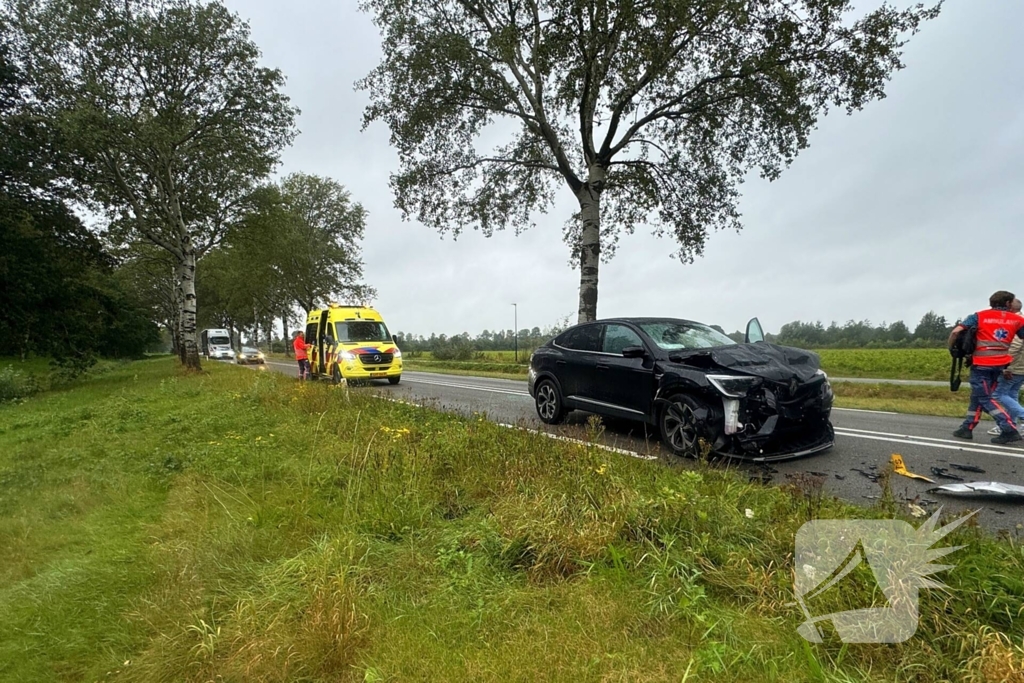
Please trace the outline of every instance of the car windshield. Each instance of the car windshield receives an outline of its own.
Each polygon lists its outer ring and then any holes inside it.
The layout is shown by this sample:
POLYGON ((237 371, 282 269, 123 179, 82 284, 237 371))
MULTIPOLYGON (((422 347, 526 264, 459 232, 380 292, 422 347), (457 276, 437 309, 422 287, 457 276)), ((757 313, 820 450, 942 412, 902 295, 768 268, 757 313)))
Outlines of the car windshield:
POLYGON ((671 321, 657 321, 638 324, 640 328, 663 350, 697 349, 733 345, 737 343, 724 334, 708 326, 699 323, 671 321))
POLYGON ((225 336, 215 336, 210 338, 210 343, 214 345, 228 345, 230 342, 229 338, 225 336))
POLYGON ((258 349, 251 347, 246 346, 242 349, 244 353, 259 353, 258 349))
POLYGON ((388 330, 384 322, 364 321, 336 322, 337 341, 342 343, 365 342, 387 342, 392 341, 388 330))

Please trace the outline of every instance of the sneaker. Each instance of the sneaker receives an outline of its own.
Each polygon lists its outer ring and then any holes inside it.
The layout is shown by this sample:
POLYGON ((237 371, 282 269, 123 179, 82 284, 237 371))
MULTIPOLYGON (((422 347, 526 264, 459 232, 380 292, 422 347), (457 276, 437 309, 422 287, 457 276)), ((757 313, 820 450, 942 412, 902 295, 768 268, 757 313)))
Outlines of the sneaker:
POLYGON ((1014 430, 1009 432, 1003 433, 991 439, 991 442, 995 444, 1005 444, 1022 441, 1024 439, 1018 431, 1014 430))
POLYGON ((971 430, 965 427, 959 427, 954 433, 953 431, 953 436, 959 438, 969 440, 973 440, 973 434, 971 430))
MULTIPOLYGON (((1001 429, 997 426, 988 430, 987 434, 995 436, 1001 434, 1001 429)), ((1024 433, 1024 420, 1013 425, 1016 430, 1020 432, 1024 433)))

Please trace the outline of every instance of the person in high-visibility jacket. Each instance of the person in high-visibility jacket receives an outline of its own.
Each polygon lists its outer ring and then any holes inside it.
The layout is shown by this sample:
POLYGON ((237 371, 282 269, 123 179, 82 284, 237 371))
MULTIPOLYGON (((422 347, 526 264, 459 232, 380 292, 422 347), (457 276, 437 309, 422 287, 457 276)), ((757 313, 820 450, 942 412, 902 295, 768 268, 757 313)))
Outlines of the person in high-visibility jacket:
MULTIPOLYGON (((1016 424, 1019 432, 1024 428, 1024 408, 1021 404, 1019 399, 1021 387, 1024 386, 1024 338, 1015 337, 1010 345, 1009 352, 1012 359, 1011 363, 1004 371, 993 393, 993 398, 1007 410, 1012 419, 1016 424)), ((1024 306, 1020 299, 1014 299, 1011 305, 1010 311, 1020 313, 1024 306)), ((997 435, 1001 432, 997 426, 988 431, 992 435, 997 435)))
POLYGON ((307 352, 311 345, 305 342, 303 331, 298 331, 295 335, 293 342, 293 348, 298 365, 300 381, 310 378, 311 370, 307 352))
POLYGON ((950 346, 965 329, 973 327, 977 328, 976 346, 973 354, 970 378, 971 393, 968 411, 963 423, 952 435, 964 439, 972 439, 974 429, 980 420, 983 410, 991 415, 998 425, 1000 433, 991 439, 992 443, 1004 444, 1023 440, 1008 411, 993 395, 1000 377, 1013 360, 1009 350, 1014 337, 1024 338, 1024 318, 1010 308, 1016 297, 1012 292, 999 291, 990 296, 990 308, 965 317, 961 323, 955 327, 950 336, 950 346))

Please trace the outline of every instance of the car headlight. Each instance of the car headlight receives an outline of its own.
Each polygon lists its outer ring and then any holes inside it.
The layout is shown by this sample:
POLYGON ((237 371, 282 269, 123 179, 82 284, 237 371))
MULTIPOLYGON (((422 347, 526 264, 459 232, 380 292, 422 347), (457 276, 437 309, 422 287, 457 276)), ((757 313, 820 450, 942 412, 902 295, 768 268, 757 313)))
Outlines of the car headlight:
POLYGON ((393 354, 393 358, 401 358, 402 354, 400 350, 396 348, 393 354))
POLYGON ((823 377, 827 380, 828 378, 827 373, 821 369, 818 369, 815 374, 818 376, 822 376, 823 377))
POLYGON ((340 355, 342 359, 347 361, 351 361, 355 360, 356 356, 351 352, 347 351, 343 351, 340 355))
POLYGON ((257 354, 257 356, 258 358, 263 359, 264 357, 264 353, 261 352, 257 354))
POLYGON ((749 390, 758 385, 761 380, 755 377, 743 376, 721 375, 708 375, 707 378, 712 385, 724 396, 730 398, 741 398, 745 396, 749 390))

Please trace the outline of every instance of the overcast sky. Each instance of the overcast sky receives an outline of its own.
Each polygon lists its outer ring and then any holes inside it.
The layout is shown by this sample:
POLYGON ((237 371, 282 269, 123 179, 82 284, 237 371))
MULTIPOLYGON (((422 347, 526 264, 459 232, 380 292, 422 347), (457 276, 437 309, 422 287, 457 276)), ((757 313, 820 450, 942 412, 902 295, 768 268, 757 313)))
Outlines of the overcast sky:
MULTIPOLYGON (((941 16, 912 39, 905 52, 906 69, 894 75, 886 98, 849 117, 837 111, 820 121, 807 149, 776 183, 754 180, 742 187, 743 231, 712 234, 703 258, 688 266, 670 258, 675 244, 640 227, 621 241, 616 258, 601 267, 598 316, 659 315, 696 319, 734 331, 756 314, 769 332, 792 320, 904 320, 912 327, 930 308, 953 319, 983 307, 992 291, 1005 288, 1024 294, 1024 69, 1024 3, 1014 0, 947 0, 941 16)), ((470 230, 454 242, 415 222, 403 222, 394 205, 387 178, 399 165, 383 122, 360 133, 360 119, 368 98, 352 86, 380 62, 380 35, 354 0, 227 0, 227 4, 249 22, 266 64, 282 69, 288 80, 286 91, 301 111, 299 139, 284 154, 280 174, 299 171, 332 177, 345 185, 369 213, 364 252, 366 280, 379 291, 375 303, 394 331, 450 334, 513 327, 513 301, 518 303, 519 327, 546 327, 567 316, 576 321, 579 273, 570 269, 561 230, 575 203, 565 190, 557 208, 523 236, 500 232, 490 239, 470 230)))

